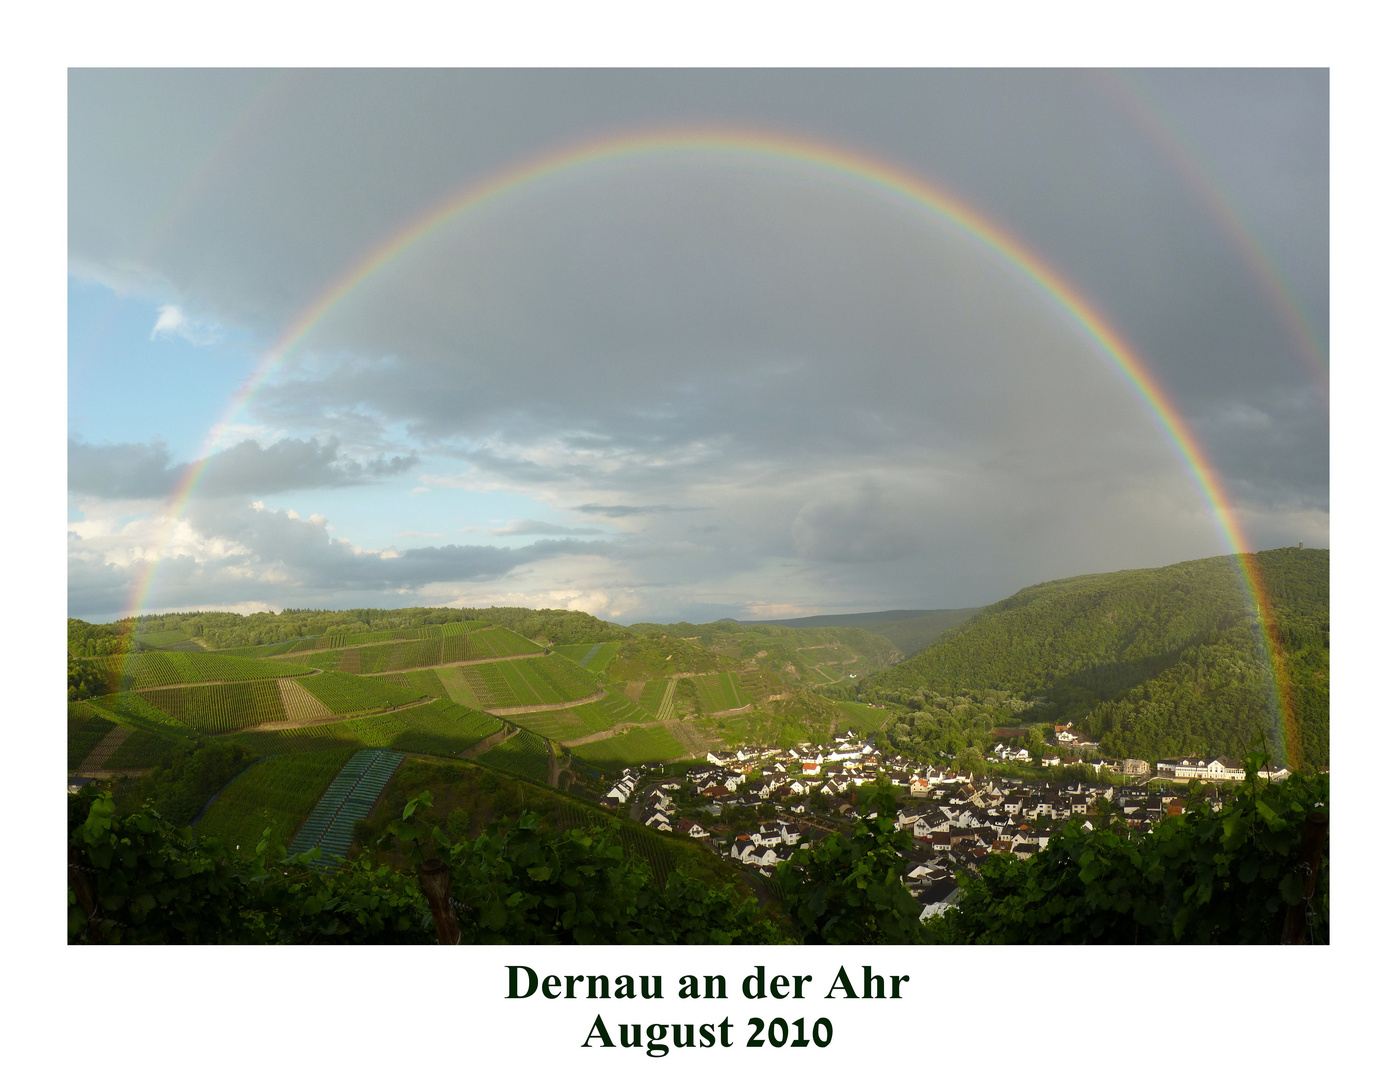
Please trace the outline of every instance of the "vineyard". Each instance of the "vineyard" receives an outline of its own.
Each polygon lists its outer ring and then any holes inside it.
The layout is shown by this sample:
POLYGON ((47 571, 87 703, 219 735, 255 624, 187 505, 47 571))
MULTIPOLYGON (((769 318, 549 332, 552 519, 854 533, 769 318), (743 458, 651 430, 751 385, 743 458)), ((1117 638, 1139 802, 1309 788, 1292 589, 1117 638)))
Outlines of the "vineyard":
POLYGON ((619 642, 597 643, 557 646, 552 651, 573 661, 586 670, 596 675, 602 675, 615 658, 621 647, 619 642))
POLYGON ((465 677, 463 668, 457 667, 444 667, 434 669, 443 687, 452 700, 472 708, 480 708, 482 704, 465 677))
POLYGON ((82 704, 70 704, 68 711, 68 740, 67 744, 68 768, 70 772, 77 770, 102 739, 117 726, 113 721, 97 714, 82 704))
POLYGON ((277 680, 284 711, 288 721, 300 724, 311 724, 331 719, 335 714, 308 690, 293 679, 284 678, 277 680))
MULTIPOLYGON (((674 840, 666 838, 661 833, 619 818, 619 832, 623 850, 629 855, 645 862, 658 882, 664 883, 675 868, 674 840)), ((557 797, 555 801, 554 817, 560 829, 586 828, 599 826, 618 821, 615 817, 598 811, 574 800, 557 797)))
POLYGON ((612 689, 608 689, 605 697, 598 702, 576 707, 580 710, 596 710, 609 721, 605 726, 614 726, 625 723, 634 724, 649 724, 657 720, 656 716, 612 689))
POLYGON ((342 749, 357 749, 365 744, 349 729, 345 720, 334 723, 271 731, 243 731, 224 737, 263 757, 284 754, 297 754, 342 749))
POLYGON ((84 704, 96 714, 123 725, 147 732, 161 738, 180 741, 197 739, 196 731, 154 706, 134 692, 124 692, 91 699, 84 704))
POLYGON ((221 734, 243 728, 288 719, 278 681, 273 678, 253 681, 142 690, 138 695, 156 708, 204 734, 221 734))
POLYGON ((728 672, 697 676, 693 680, 697 688, 699 700, 703 712, 712 713, 734 709, 750 703, 750 699, 743 693, 736 674, 728 672))
POLYGON ((231 782, 215 799, 195 822, 199 834, 220 837, 234 851, 245 845, 251 853, 266 827, 271 826, 284 843, 292 837, 326 788, 354 751, 348 747, 324 751, 269 757, 253 764, 231 782))
MULTIPOLYGON (((357 674, 370 674, 401 669, 430 667, 442 662, 443 639, 436 637, 431 639, 402 642, 346 650, 345 661, 349 661, 351 653, 356 655, 357 674)), ((352 670, 347 662, 342 662, 339 669, 347 671, 352 670)))
POLYGON ((276 656, 311 648, 316 639, 309 637, 262 645, 244 646, 218 650, 218 655, 245 658, 263 658, 276 656))
POLYGON ((585 698, 597 692, 598 686, 584 670, 564 659, 550 655, 466 666, 456 669, 484 709, 548 704, 585 698))
POLYGON ((366 746, 390 746, 395 749, 447 756, 457 755, 483 738, 501 729, 502 723, 496 717, 447 701, 438 700, 420 706, 344 722, 346 730, 366 746))
POLYGON ((343 715, 373 711, 416 701, 422 696, 411 690, 406 690, 386 682, 338 672, 325 672, 296 679, 298 683, 310 692, 336 715, 343 715))
POLYGON ((106 661, 110 680, 118 681, 120 690, 142 689, 178 683, 225 682, 302 675, 313 670, 307 665, 207 653, 161 651, 108 657, 106 661))
POLYGON ((634 728, 623 735, 570 747, 569 754, 605 769, 617 769, 642 763, 681 759, 685 756, 685 749, 663 726, 634 728))
POLYGON ((668 699, 673 697, 671 687, 674 680, 667 678, 660 678, 646 681, 640 695, 639 703, 642 708, 658 718, 668 718, 662 716, 661 712, 668 699))
POLYGON ((406 690, 414 690, 419 696, 434 697, 448 697, 447 691, 438 675, 438 669, 425 668, 417 670, 387 674, 375 677, 406 690))
POLYGON ((352 839, 353 822, 367 817, 374 803, 403 758, 402 754, 384 750, 367 750, 354 753, 332 780, 312 810, 287 851, 293 854, 319 848, 322 854, 313 862, 317 865, 331 865, 335 856, 347 855, 352 839))
POLYGON ((133 635, 133 639, 140 645, 155 649, 168 647, 189 640, 189 636, 185 631, 177 629, 163 631, 143 632, 138 632, 133 635))
POLYGON ((546 741, 529 731, 520 730, 507 740, 493 747, 475 759, 481 763, 513 773, 545 785, 548 779, 548 751, 546 741))
POLYGON ((180 744, 146 729, 134 729, 106 761, 104 768, 116 771, 152 768, 173 748, 180 744))
POLYGON ((469 643, 470 655, 459 659, 502 658, 540 652, 542 647, 525 637, 501 627, 491 627, 471 632, 466 638, 469 643))

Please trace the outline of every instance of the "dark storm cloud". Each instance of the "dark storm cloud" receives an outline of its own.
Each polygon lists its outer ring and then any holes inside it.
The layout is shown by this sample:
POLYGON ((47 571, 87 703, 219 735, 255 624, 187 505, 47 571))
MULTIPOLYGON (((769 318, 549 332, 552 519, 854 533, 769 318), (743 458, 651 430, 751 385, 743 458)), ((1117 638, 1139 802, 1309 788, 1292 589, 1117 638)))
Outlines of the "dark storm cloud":
MULTIPOLYGON (((378 455, 364 462, 342 456, 338 442, 286 438, 265 447, 249 439, 211 455, 204 463, 198 489, 200 496, 261 495, 297 490, 340 487, 364 484, 403 473, 417 462, 416 455, 378 455)), ((70 439, 68 482, 70 492, 110 499, 165 498, 189 476, 189 463, 173 463, 169 451, 162 443, 140 444, 93 445, 70 439)))
MULTIPOLYGON (((1220 536, 1181 460, 1136 390, 1050 296, 965 232, 827 169, 716 153, 598 165, 509 191, 390 261, 317 324, 255 400, 260 417, 304 438, 220 452, 200 488, 209 497, 366 483, 430 458, 430 488, 505 489, 550 506, 644 527, 624 544, 586 549, 624 562, 607 581, 678 593, 697 584, 780 601, 910 607, 986 603, 1032 580, 1215 553, 1220 536)), ((1032 248, 1124 335, 1186 418, 1243 510, 1255 545, 1328 541, 1328 414, 1290 316, 1327 338, 1328 88, 1324 71, 1087 73, 1028 71, 75 72, 70 79, 70 249, 76 271, 130 286, 158 282, 189 308, 271 342, 365 254, 450 193, 547 149, 618 131, 697 124, 773 131, 853 148, 948 188, 1032 248)), ((353 551, 292 521, 285 536, 255 538, 253 567, 304 554, 305 587, 384 587, 456 565, 463 580, 504 573, 521 548, 428 548, 392 560, 353 551)), ((73 490, 113 498, 168 493, 180 472, 159 444, 72 451, 73 490)), ((529 518, 497 535, 580 536, 582 532, 529 518)), ((265 520, 208 524, 209 537, 273 530, 265 520)), ((487 520, 547 512, 511 507, 487 520)))

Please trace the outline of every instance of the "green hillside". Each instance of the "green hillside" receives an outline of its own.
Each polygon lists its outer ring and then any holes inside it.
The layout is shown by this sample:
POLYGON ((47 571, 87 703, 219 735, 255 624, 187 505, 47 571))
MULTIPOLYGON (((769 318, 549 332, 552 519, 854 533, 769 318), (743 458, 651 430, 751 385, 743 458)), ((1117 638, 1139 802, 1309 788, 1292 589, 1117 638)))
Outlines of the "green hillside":
POLYGON ((845 627, 862 629, 887 639, 906 655, 910 656, 931 644, 942 634, 967 621, 982 609, 973 607, 956 609, 903 610, 803 617, 785 620, 737 621, 740 626, 781 626, 791 628, 845 627))
MULTIPOLYGON (((946 719, 958 710, 960 720, 1074 723, 1100 739, 1103 754, 1151 759, 1193 753, 1242 754, 1263 732, 1276 758, 1284 756, 1266 656, 1255 611, 1232 557, 1217 557, 1158 568, 1083 576, 1031 586, 986 609, 913 658, 866 681, 864 696, 899 701, 915 709, 903 739, 930 738, 932 726, 945 736, 946 719)), ((1294 693, 1301 745, 1284 749, 1317 766, 1328 762, 1328 550, 1284 549, 1258 553, 1254 558, 1278 617, 1285 664, 1294 693)))

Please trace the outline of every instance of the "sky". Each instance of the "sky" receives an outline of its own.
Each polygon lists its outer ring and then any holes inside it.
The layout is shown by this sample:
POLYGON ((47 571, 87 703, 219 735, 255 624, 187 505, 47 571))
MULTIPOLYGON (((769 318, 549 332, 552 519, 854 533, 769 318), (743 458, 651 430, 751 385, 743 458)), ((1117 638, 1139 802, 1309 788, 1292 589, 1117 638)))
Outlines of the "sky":
POLYGON ((428 605, 567 607, 624 623, 983 605, 1039 581, 1228 553, 1220 518, 1149 402, 1062 302, 992 243, 869 177, 898 174, 966 208, 1031 255, 1129 345, 1199 444, 1250 549, 1329 545, 1329 84, 1324 70, 71 70, 68 81, 68 614, 100 622, 138 611, 428 605), (584 154, 588 148, 648 137, 665 142, 653 152, 584 154), (397 251, 391 241, 447 205, 461 206, 397 251))

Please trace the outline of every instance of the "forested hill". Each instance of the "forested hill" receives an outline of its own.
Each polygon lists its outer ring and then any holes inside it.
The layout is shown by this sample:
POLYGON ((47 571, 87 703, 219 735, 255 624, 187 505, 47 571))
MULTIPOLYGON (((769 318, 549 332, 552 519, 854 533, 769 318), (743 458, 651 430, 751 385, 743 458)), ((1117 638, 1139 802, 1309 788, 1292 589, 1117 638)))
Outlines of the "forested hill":
POLYGON ((739 620, 743 626, 774 625, 795 628, 836 627, 860 628, 882 636, 893 642, 904 654, 911 655, 925 648, 945 632, 961 624, 978 612, 981 608, 902 610, 804 617, 781 620, 739 620))
MULTIPOLYGON (((864 694, 929 692, 942 695, 999 691, 1035 702, 1029 721, 1072 721, 1100 739, 1104 755, 1152 759, 1196 753, 1242 754, 1264 731, 1276 760, 1284 758, 1255 612, 1242 585, 1236 558, 1224 556, 1156 568, 1075 577, 1032 586, 988 607, 911 659, 866 681, 864 694)), ((1314 766, 1328 763, 1328 550, 1285 548, 1253 555, 1276 611, 1300 726, 1302 758, 1314 766)))

